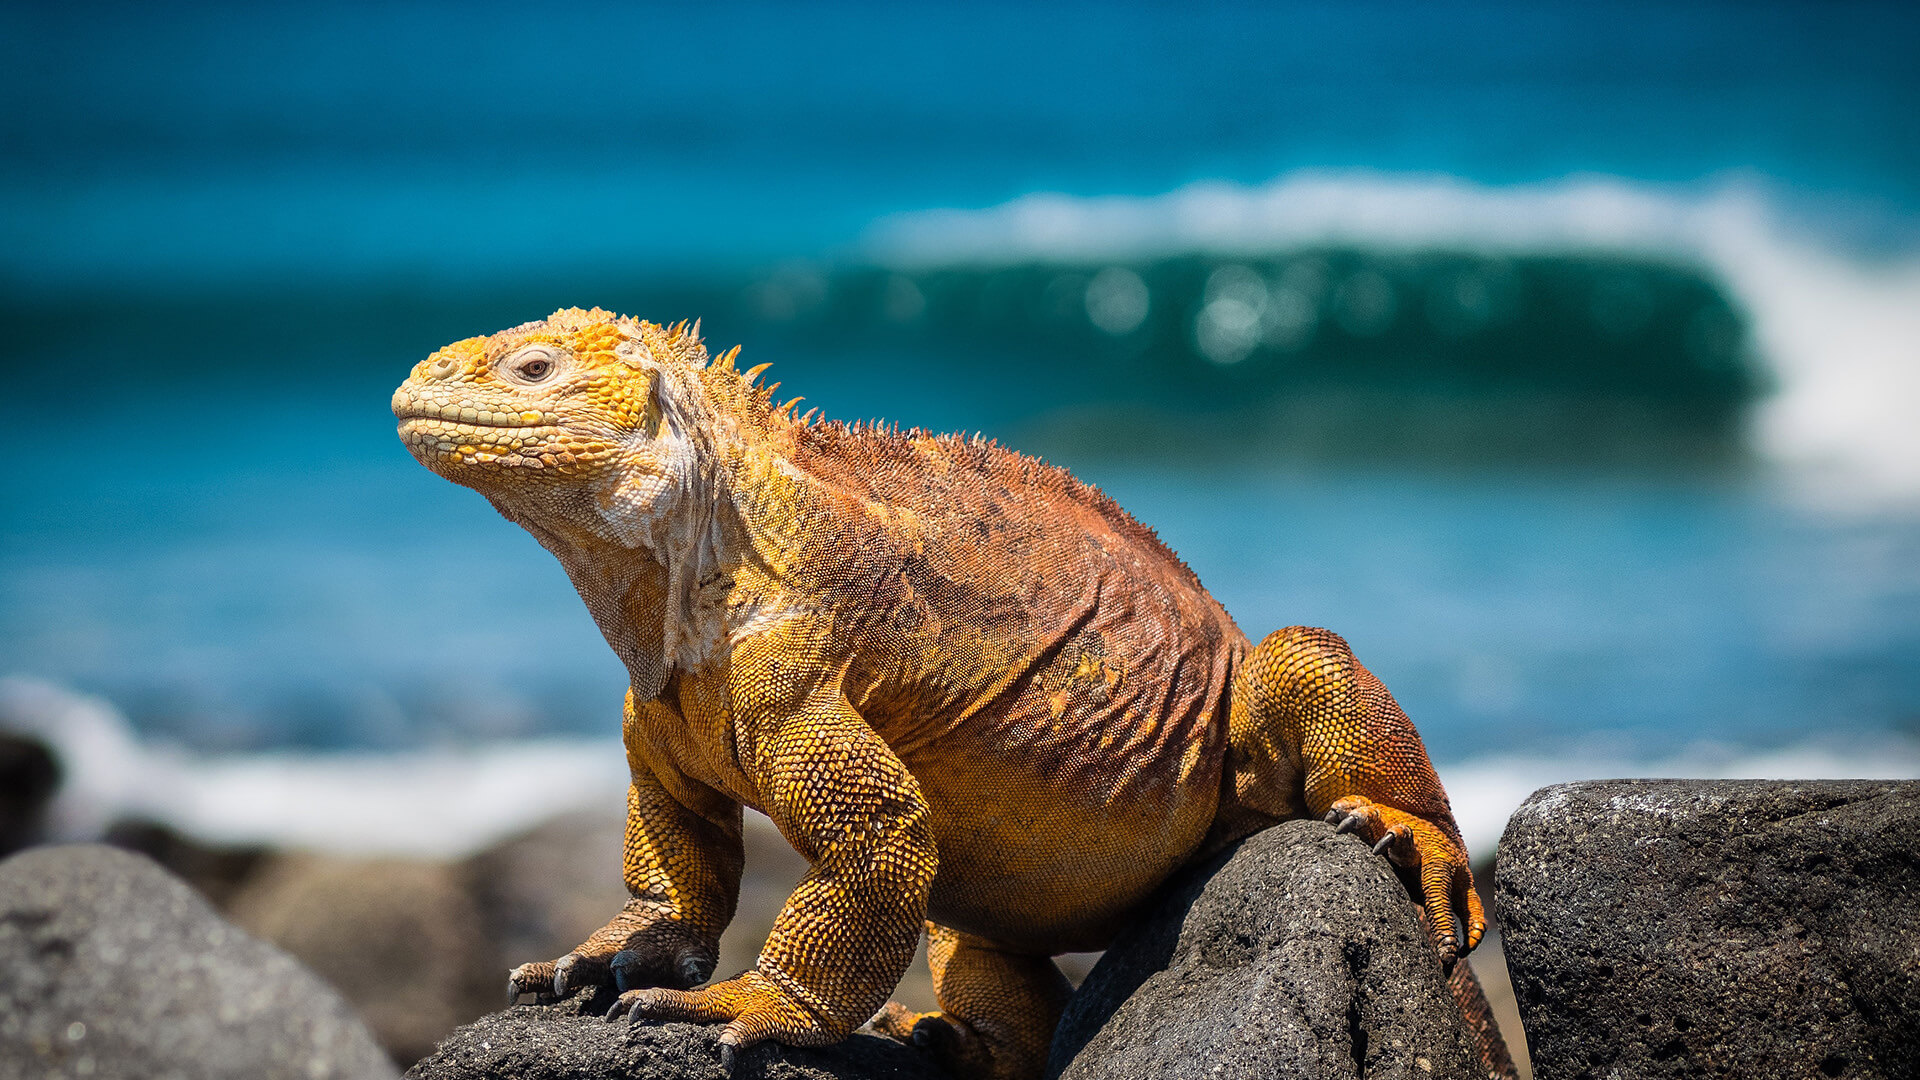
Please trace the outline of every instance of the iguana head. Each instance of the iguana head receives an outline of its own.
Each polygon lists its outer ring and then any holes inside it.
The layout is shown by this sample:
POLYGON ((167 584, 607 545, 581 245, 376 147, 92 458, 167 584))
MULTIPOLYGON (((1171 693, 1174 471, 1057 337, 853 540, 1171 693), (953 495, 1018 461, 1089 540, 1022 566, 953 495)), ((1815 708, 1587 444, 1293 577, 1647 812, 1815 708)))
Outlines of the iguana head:
POLYGON ((391 399, 400 437, 417 459, 441 476, 480 491, 510 516, 549 528, 573 525, 597 531, 640 528, 687 484, 697 456, 693 442, 706 398, 697 385, 707 357, 698 337, 684 326, 663 327, 602 311, 572 308, 512 329, 447 345, 419 363, 391 399))

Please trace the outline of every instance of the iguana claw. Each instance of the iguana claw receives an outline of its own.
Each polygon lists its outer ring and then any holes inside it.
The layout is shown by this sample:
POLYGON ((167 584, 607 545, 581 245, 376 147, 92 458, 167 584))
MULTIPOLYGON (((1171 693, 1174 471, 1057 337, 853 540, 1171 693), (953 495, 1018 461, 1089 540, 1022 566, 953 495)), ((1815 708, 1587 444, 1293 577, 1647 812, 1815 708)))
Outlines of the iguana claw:
POLYGON ((512 1007, 524 993, 532 993, 544 997, 552 993, 554 987, 556 963, 547 961, 524 963, 510 971, 507 987, 507 1004, 512 1007))
POLYGON ((565 998, 574 991, 583 987, 600 985, 606 982, 609 974, 609 964, 605 961, 575 952, 561 958, 554 963, 555 971, 552 982, 552 992, 556 998, 565 998))
POLYGON ((622 992, 662 984, 662 968, 670 969, 677 981, 668 984, 680 987, 693 987, 705 982, 712 974, 717 958, 713 949, 700 943, 683 945, 667 963, 650 957, 640 950, 626 949, 615 954, 610 960, 610 969, 615 987, 622 992))
POLYGON ((1486 925, 1480 900, 1474 892, 1465 854, 1457 839, 1416 815, 1357 796, 1349 796, 1336 801, 1323 820, 1335 826, 1335 833, 1356 833, 1363 841, 1371 839, 1372 851, 1400 869, 1418 873, 1419 885, 1416 896, 1444 967, 1450 970, 1454 961, 1477 945, 1486 925))

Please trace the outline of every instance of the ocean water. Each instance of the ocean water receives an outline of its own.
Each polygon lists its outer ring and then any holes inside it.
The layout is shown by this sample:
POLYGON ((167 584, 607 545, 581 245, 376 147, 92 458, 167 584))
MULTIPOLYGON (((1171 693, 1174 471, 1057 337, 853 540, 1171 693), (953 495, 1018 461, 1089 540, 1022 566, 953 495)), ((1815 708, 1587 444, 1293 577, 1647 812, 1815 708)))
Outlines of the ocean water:
POLYGON ((22 7, 17 58, 0 76, 0 346, 11 374, 15 460, 0 518, 0 714, 72 736, 92 759, 90 806, 163 816, 215 837, 457 851, 576 797, 618 806, 618 778, 583 762, 613 756, 622 674, 551 558, 474 496, 422 471, 393 438, 388 392, 437 345, 583 303, 702 326, 831 416, 984 432, 1073 469, 1160 531, 1252 635, 1301 622, 1339 630, 1415 717, 1478 844, 1535 782, 1610 773, 1920 775, 1920 71, 1920 17, 1903 5, 1204 5, 585 8, 558 17, 519 8, 416 5, 22 7), (512 798, 512 761, 530 754, 582 780, 567 797, 512 798), (190 795, 143 795, 159 769, 190 795))

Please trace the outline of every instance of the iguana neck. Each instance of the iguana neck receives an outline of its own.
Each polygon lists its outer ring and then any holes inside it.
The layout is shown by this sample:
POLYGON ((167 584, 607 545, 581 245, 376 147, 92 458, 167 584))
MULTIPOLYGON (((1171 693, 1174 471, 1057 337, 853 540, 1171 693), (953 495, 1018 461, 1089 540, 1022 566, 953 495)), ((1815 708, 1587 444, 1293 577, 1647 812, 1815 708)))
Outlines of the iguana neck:
POLYGON ((637 698, 655 697, 675 670, 696 670, 717 654, 738 626, 782 604, 786 569, 795 565, 803 537, 797 527, 826 496, 819 481, 794 468, 767 416, 732 416, 733 410, 703 394, 693 401, 684 392, 660 437, 634 453, 628 462, 560 500, 540 506, 516 506, 488 496, 503 515, 521 525, 557 558, 586 603, 604 637, 627 668, 637 698), (764 596, 735 596, 745 569, 764 596))

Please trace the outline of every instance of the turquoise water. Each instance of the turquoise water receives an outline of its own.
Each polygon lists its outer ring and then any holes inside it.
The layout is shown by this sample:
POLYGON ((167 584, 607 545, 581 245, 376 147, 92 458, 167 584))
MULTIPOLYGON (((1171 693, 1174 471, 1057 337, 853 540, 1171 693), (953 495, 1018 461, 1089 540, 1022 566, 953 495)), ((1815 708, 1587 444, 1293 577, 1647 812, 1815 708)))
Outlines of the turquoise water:
POLYGON ((1444 760, 1512 753, 1661 757, 1694 747, 1873 746, 1920 736, 1920 451, 1906 431, 1919 404, 1920 16, 1899 5, 1177 5, 587 9, 572 15, 423 3, 381 6, 21 8, 0 93, 0 346, 12 378, 14 467, 0 524, 0 667, 106 694, 146 736, 208 750, 431 746, 614 728, 621 674, 552 560, 474 497, 421 471, 393 439, 386 397, 411 364, 437 345, 584 303, 704 325, 830 415, 986 432, 1075 469, 1163 533, 1252 634, 1297 621, 1337 628, 1396 691, 1444 760))

